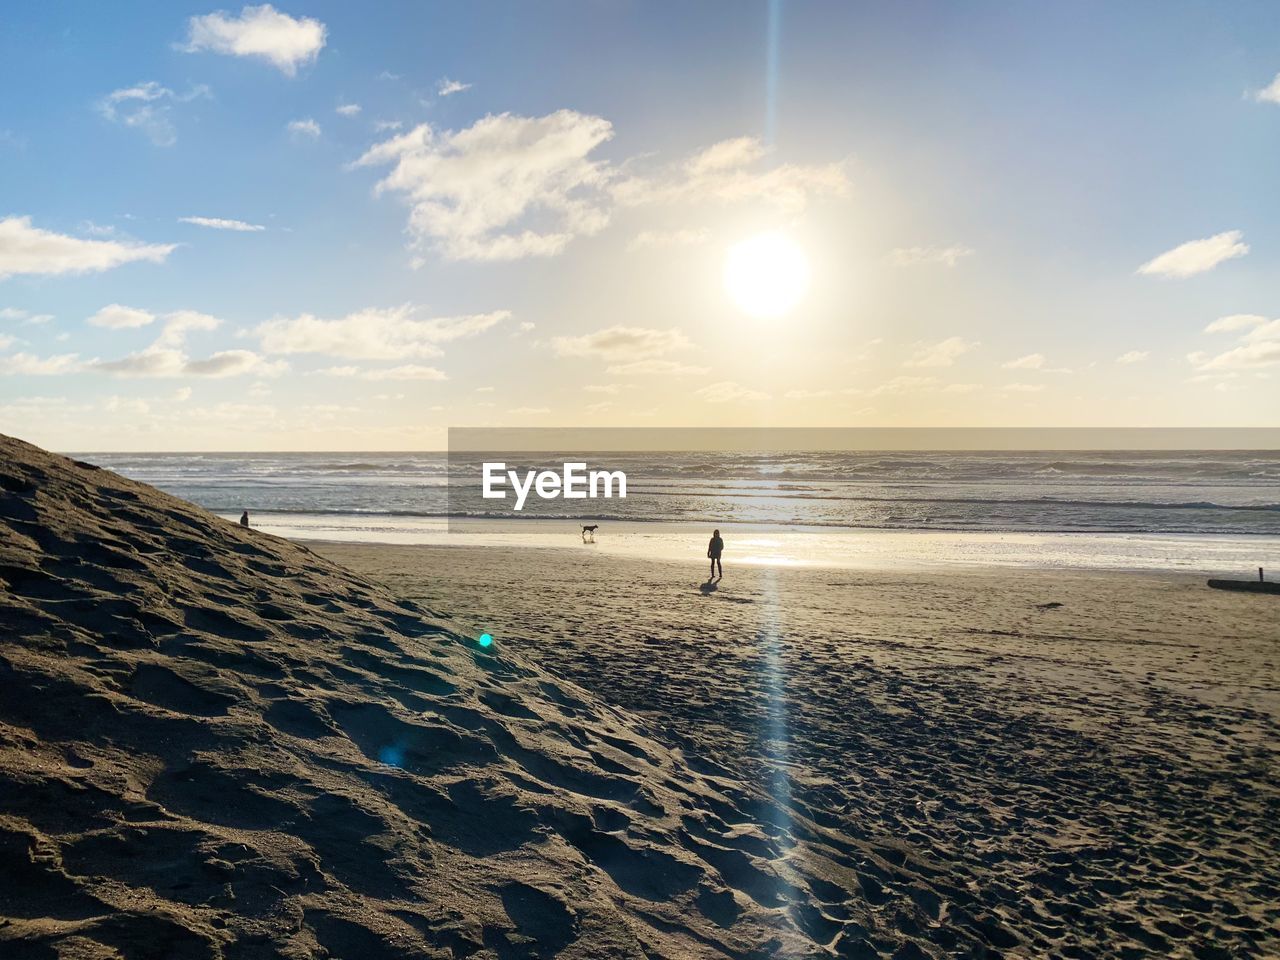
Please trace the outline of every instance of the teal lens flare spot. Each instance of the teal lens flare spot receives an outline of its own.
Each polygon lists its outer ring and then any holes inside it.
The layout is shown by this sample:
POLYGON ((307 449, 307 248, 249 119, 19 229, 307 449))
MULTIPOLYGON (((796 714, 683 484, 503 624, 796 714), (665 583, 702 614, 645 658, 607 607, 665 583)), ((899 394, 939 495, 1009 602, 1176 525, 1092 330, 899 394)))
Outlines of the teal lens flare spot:
POLYGON ((382 748, 379 752, 379 760, 386 765, 396 767, 402 767, 404 759, 404 754, 402 750, 394 746, 389 746, 382 748))
POLYGON ((489 648, 493 642, 492 635, 485 633, 478 638, 478 643, 481 648, 489 648))

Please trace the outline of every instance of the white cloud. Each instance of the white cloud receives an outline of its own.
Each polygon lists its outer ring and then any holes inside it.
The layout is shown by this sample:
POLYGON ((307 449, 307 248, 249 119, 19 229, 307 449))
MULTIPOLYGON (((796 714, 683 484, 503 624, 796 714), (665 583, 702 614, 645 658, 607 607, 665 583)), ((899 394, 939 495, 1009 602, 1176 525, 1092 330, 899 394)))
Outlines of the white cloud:
POLYGON ((687 338, 677 327, 664 330, 616 325, 592 333, 574 337, 556 337, 553 341, 555 352, 561 356, 598 356, 613 360, 640 360, 687 348, 692 346, 687 338))
POLYGON ((760 140, 754 137, 740 137, 719 142, 701 151, 685 163, 686 170, 695 177, 719 171, 735 169, 755 162, 762 158, 766 152, 760 140))
POLYGON ((245 6, 237 18, 223 11, 190 18, 188 22, 188 40, 183 49, 187 52, 207 51, 220 54, 265 59, 287 76, 294 76, 299 66, 314 61, 326 42, 326 26, 319 21, 308 17, 294 18, 277 11, 269 3, 261 6, 245 6))
POLYGON ((439 344, 483 332, 509 317, 508 311, 447 318, 416 319, 414 315, 417 309, 409 304, 392 308, 367 308, 339 319, 327 320, 306 314, 293 318, 276 318, 259 325, 254 332, 265 352, 272 354, 318 353, 349 359, 380 360, 433 357, 442 354, 439 344))
POLYGON ((1040 353, 1031 354, 1003 363, 1002 367, 1008 369, 1029 369, 1038 370, 1043 368, 1046 361, 1045 357, 1040 353))
POLYGON ((1141 362, 1145 360, 1150 356, 1149 351, 1144 351, 1132 350, 1120 355, 1116 359, 1116 363, 1128 365, 1141 362))
POLYGON ((954 245, 946 247, 920 246, 893 249, 889 255, 889 262, 895 266, 904 267, 932 264, 939 264, 949 267, 955 267, 961 259, 971 256, 976 252, 972 249, 961 245, 954 245))
POLYGON ((1239 346, 1214 356, 1199 352, 1189 354, 1188 359, 1198 371, 1205 374, 1228 375, 1239 371, 1258 370, 1280 365, 1280 318, 1268 321, 1264 318, 1248 316, 1248 323, 1243 322, 1244 315, 1238 315, 1232 319, 1242 321, 1236 325, 1219 328, 1225 330, 1247 330, 1238 340, 1239 346))
POLYGON ((96 360, 88 365, 92 369, 127 377, 175 377, 183 374, 187 357, 182 351, 157 347, 153 346, 118 360, 110 361, 96 360))
POLYGON ((0 218, 0 280, 18 274, 47 275, 105 271, 133 261, 163 262, 176 244, 149 244, 119 241, 81 239, 33 227, 29 216, 0 218))
POLYGON ((191 387, 181 387, 174 391, 173 400, 176 402, 185 402, 191 398, 193 391, 191 387))
POLYGON ((539 407, 524 406, 509 409, 508 413, 516 415, 545 415, 551 412, 549 408, 545 407, 539 407))
POLYGON ((634 375, 661 375, 684 376, 702 375, 708 373, 709 369, 705 367, 684 364, 676 361, 655 359, 648 359, 627 363, 611 365, 606 368, 606 372, 613 375, 627 376, 634 375))
POLYGON ((627 247, 632 250, 654 247, 691 246, 705 243, 709 241, 711 235, 708 229, 679 229, 671 231, 655 231, 645 230, 636 235, 627 247))
POLYGON ((312 118, 292 120, 286 126, 287 131, 296 137, 318 138, 321 134, 321 129, 318 123, 312 118))
POLYGON ((927 376, 913 376, 899 375, 888 381, 873 388, 868 392, 868 396, 894 395, 906 393, 915 393, 931 391, 937 388, 938 382, 936 378, 927 376))
POLYGON ((106 400, 104 407, 108 413, 124 413, 138 415, 147 415, 151 409, 150 404, 143 398, 127 398, 113 395, 106 400))
POLYGON ((982 385, 974 383, 951 383, 942 388, 944 393, 961 394, 973 393, 982 390, 982 385))
POLYGON ((20 320, 25 325, 40 325, 48 323, 54 319, 53 314, 32 314, 27 310, 15 308, 0 308, 0 320, 20 320))
POLYGON ((398 120, 383 120, 375 122, 374 127, 375 132, 382 132, 393 131, 401 129, 404 124, 398 120))
POLYGON ((1280 365, 1280 341, 1260 341, 1233 349, 1206 360, 1199 365, 1198 369, 1205 371, 1256 369, 1280 365))
POLYGON ((4 335, 0 335, 0 349, 5 349, 12 345, 16 341, 12 336, 4 335))
POLYGON ((78 356, 74 354, 55 355, 43 358, 27 353, 19 353, 0 358, 0 373, 18 375, 56 375, 73 372, 80 368, 78 356))
POLYGON ((354 117, 360 114, 362 110, 361 105, 354 103, 344 103, 339 105, 335 108, 335 112, 344 117, 354 117))
POLYGON ((123 377, 144 378, 164 378, 186 376, 221 378, 248 374, 270 376, 280 374, 288 367, 282 362, 271 362, 250 350, 236 349, 217 352, 204 359, 191 359, 183 350, 154 345, 144 350, 113 361, 95 361, 87 365, 88 369, 112 374, 123 377))
POLYGON ((147 311, 118 304, 111 304, 102 308, 87 319, 89 325, 113 329, 121 329, 136 328, 148 325, 155 320, 155 315, 147 311))
POLYGON ((320 370, 319 373, 342 377, 350 377, 373 381, 393 381, 416 380, 441 381, 448 379, 447 374, 434 367, 411 364, 387 368, 361 368, 353 366, 332 367, 320 370))
POLYGON ((1003 363, 1002 367, 1006 369, 1019 369, 1034 370, 1045 373, 1054 374, 1068 374, 1072 372, 1070 368, 1050 368, 1046 366, 1046 359, 1043 354, 1036 353, 1023 356, 1003 363))
MULTIPOLYGON (((287 369, 287 365, 281 361, 271 362, 250 350, 236 349, 217 352, 205 358, 193 359, 184 350, 188 333, 212 331, 222 324, 218 318, 194 311, 182 310, 166 314, 164 326, 155 341, 147 348, 116 360, 95 360, 85 364, 85 369, 126 377, 172 377, 187 376, 221 378, 251 373, 260 376, 276 375, 287 369)), ((134 320, 150 315, 145 311, 113 305, 94 316, 106 315, 106 326, 141 326, 134 320)))
POLYGON ((188 332, 207 332, 215 329, 222 324, 219 319, 210 315, 190 310, 182 310, 166 314, 164 326, 156 342, 157 345, 168 347, 182 347, 188 332))
POLYGON ((1280 104, 1280 74, 1279 72, 1268 86, 1257 91, 1254 96, 1256 101, 1276 104, 1280 104))
POLYGON ((182 372, 189 375, 213 377, 226 377, 252 373, 259 375, 270 375, 282 372, 287 367, 281 362, 270 362, 252 351, 241 349, 233 349, 214 353, 206 359, 186 361, 182 372))
POLYGON ((80 225, 80 232, 95 236, 115 236, 117 231, 115 225, 100 225, 91 220, 83 220, 80 225))
POLYGON ((436 370, 434 366, 421 366, 417 364, 404 364, 400 366, 394 366, 384 370, 371 370, 366 379, 375 380, 449 380, 448 375, 442 370, 436 370))
POLYGON ((1187 242, 1161 254, 1139 267, 1137 272, 1146 275, 1156 275, 1174 278, 1185 278, 1211 270, 1224 261, 1243 256, 1249 252, 1249 246, 1243 242, 1242 231, 1233 230, 1202 239, 1187 242))
POLYGON ((172 104, 184 103, 210 95, 209 87, 202 85, 194 87, 185 94, 178 94, 153 80, 133 86, 113 91, 97 103, 97 110, 109 121, 143 131, 157 146, 172 146, 177 140, 176 129, 172 121, 172 104))
POLYGON ((469 83, 464 83, 446 78, 441 79, 437 86, 437 94, 442 97, 446 97, 470 89, 473 85, 469 83))
POLYGON ((612 395, 616 395, 621 392, 622 386, 618 384, 588 384, 583 387, 584 391, 588 392, 612 395))
POLYGON ((356 166, 393 166, 376 191, 402 193, 410 206, 409 230, 419 247, 428 247, 456 260, 505 260, 558 254, 574 236, 599 232, 609 218, 601 192, 606 177, 603 167, 587 157, 595 148, 612 137, 612 127, 607 120, 562 109, 545 117, 529 118, 507 114, 486 116, 464 131, 436 133, 427 123, 372 147, 356 161, 356 166))
POLYGON ((803 388, 785 391, 784 398, 793 400, 829 398, 837 395, 837 391, 832 389, 820 389, 816 390, 803 388))
POLYGON ((1223 332, 1230 332, 1260 326, 1267 322, 1267 318, 1259 315, 1235 314, 1221 317, 1213 321, 1205 327, 1203 333, 1212 334, 1223 332))
POLYGON ((1280 318, 1256 326, 1244 335, 1244 339, 1249 342, 1256 342, 1280 340, 1280 318))
POLYGON ((720 403, 746 401, 760 401, 769 399, 769 394, 746 387, 733 381, 720 381, 700 388, 694 392, 697 397, 709 403, 720 403))
POLYGON ((757 138, 743 137, 719 142, 701 151, 677 167, 649 176, 634 175, 623 178, 613 188, 614 197, 622 206, 635 206, 655 203, 684 205, 709 202, 724 204, 752 203, 765 205, 785 214, 795 214, 804 210, 813 195, 848 196, 849 184, 844 164, 808 165, 782 164, 766 169, 751 169, 767 156, 768 151, 757 138))
POLYGON ((977 341, 969 342, 956 335, 934 343, 916 343, 916 353, 902 364, 907 367, 951 367, 957 358, 971 351, 979 345, 977 341))
POLYGON ((1045 389, 1043 384, 1010 383, 1004 385, 1001 390, 1008 392, 1012 392, 1029 393, 1040 392, 1045 389))
MULTIPOLYGON (((594 234, 606 226, 615 208, 667 203, 685 208, 694 203, 757 204, 788 214, 800 212, 816 194, 846 196, 849 186, 843 164, 808 166, 785 164, 765 169, 754 168, 767 153, 758 140, 746 137, 716 144, 683 163, 650 175, 633 174, 634 163, 621 167, 591 159, 592 152, 614 136, 612 124, 600 117, 563 110, 541 117, 487 116, 465 130, 437 132, 426 124, 371 147, 353 167, 393 166, 376 191, 401 193, 411 207, 409 229, 419 249, 431 249, 450 259, 504 260, 560 254, 574 237, 594 234)), ((658 240, 656 233, 641 243, 658 240)))
POLYGON ((178 218, 180 222, 213 229, 240 232, 260 232, 266 230, 265 226, 234 219, 214 218, 189 216, 178 218))

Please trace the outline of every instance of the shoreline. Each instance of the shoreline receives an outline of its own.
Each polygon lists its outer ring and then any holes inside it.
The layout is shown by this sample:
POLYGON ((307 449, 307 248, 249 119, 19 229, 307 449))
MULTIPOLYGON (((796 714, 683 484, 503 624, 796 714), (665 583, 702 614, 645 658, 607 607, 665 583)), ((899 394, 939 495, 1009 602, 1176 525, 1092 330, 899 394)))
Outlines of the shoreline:
MULTIPOLYGON (((719 524, 727 543, 726 560, 737 565, 818 569, 928 571, 993 568, 1008 570, 1138 571, 1255 577, 1257 566, 1280 571, 1280 537, 1263 535, 1107 533, 1040 533, 1009 531, 944 531, 873 528, 844 529, 725 523, 719 524)), ((278 514, 265 511, 250 514, 254 528, 297 541, 394 545, 489 547, 497 550, 534 548, 575 551, 590 550, 601 555, 653 560, 702 561, 711 524, 656 522, 613 522, 601 524, 594 543, 583 543, 578 522, 527 518, 515 522, 413 518, 389 526, 370 516, 344 515, 278 514)))

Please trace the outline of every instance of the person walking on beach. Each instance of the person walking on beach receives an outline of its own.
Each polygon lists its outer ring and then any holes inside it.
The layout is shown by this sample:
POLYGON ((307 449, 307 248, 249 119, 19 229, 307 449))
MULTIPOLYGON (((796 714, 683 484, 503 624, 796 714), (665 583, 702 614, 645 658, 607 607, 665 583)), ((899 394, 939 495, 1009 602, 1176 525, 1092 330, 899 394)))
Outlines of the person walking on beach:
POLYGON ((244 510, 241 517, 239 521, 240 525, 247 528, 249 527, 249 516, 247 510, 244 510))
POLYGON ((710 574, 709 579, 715 579, 718 568, 720 578, 723 577, 721 558, 724 548, 724 542, 720 535, 720 531, 715 529, 708 545, 707 555, 710 560, 710 574))

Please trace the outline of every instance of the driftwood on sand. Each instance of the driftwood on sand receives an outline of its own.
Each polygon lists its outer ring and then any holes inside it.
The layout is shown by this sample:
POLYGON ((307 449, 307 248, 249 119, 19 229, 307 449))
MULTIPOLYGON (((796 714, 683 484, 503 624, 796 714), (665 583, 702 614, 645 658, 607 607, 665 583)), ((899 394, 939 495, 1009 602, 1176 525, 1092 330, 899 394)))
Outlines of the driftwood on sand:
POLYGON ((1266 581, 1264 575, 1264 569, 1259 567, 1257 580, 1229 579, 1208 579, 1208 586, 1214 589, 1243 592, 1275 594, 1280 594, 1280 582, 1266 581))

